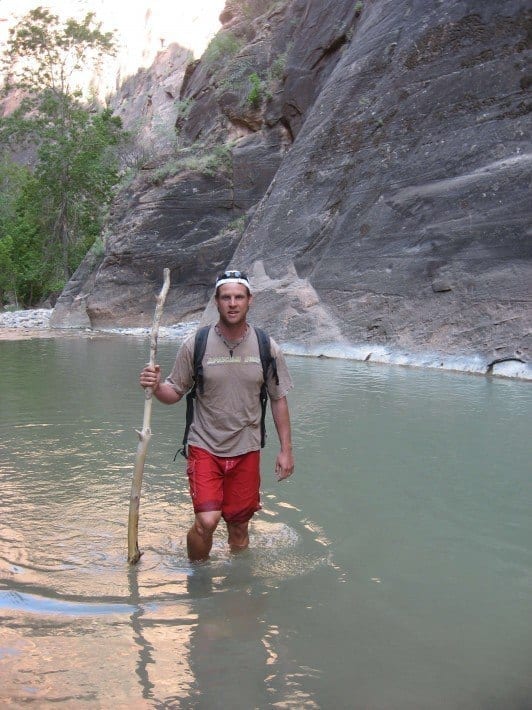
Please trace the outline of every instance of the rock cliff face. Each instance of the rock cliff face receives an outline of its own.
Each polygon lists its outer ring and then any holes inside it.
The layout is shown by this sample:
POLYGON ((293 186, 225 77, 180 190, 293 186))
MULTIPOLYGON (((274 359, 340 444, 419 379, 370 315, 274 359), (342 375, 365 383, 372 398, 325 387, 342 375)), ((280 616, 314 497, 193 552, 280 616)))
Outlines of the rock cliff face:
POLYGON ((426 353, 428 365, 463 355, 476 356, 486 364, 500 358, 529 359, 530 297, 529 181, 531 161, 527 59, 529 55, 530 17, 525 0, 444 2, 414 0, 249 2, 230 0, 222 14, 223 28, 200 61, 187 66, 180 89, 179 136, 179 151, 147 167, 117 199, 109 225, 106 253, 100 260, 91 255, 60 298, 53 317, 54 325, 149 324, 164 265, 171 268, 173 286, 165 308, 166 323, 199 318, 208 304, 215 274, 229 264, 250 270, 255 288, 254 319, 267 327, 278 340, 315 353, 351 352, 354 357, 378 359, 385 348, 400 353, 426 353))

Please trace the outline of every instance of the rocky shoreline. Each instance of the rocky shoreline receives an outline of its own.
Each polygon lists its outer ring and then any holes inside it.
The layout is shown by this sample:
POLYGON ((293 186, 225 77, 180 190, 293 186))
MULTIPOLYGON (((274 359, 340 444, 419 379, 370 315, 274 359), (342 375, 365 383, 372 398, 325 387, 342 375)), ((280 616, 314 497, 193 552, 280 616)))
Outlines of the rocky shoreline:
MULTIPOLYGON (((370 348, 367 344, 359 347, 333 343, 313 348, 298 343, 280 342, 282 349, 288 355, 311 357, 324 357, 384 364, 443 370, 508 378, 528 381, 532 380, 532 368, 530 364, 517 358, 504 359, 497 361, 489 362, 475 354, 467 354, 451 357, 429 352, 412 353, 399 351, 390 347, 370 348)), ((61 329, 49 327, 53 309, 34 309, 19 311, 7 311, 0 313, 0 341, 38 338, 71 337, 139 336, 144 337, 149 334, 150 328, 135 327, 127 328, 122 327, 93 329, 89 328, 75 328, 61 329)), ((158 338, 181 341, 198 326, 198 322, 188 322, 160 328, 158 338)))
POLYGON ((0 312, 0 340, 16 340, 33 338, 52 337, 53 334, 49 327, 49 323, 52 311, 52 309, 34 309, 30 310, 8 311, 0 312))
MULTIPOLYGON (((145 336, 149 334, 150 328, 136 328, 114 327, 96 329, 90 328, 52 328, 50 325, 53 309, 33 309, 17 311, 6 311, 0 313, 0 340, 15 340, 35 338, 70 337, 91 337, 115 335, 124 335, 145 336)), ((198 322, 180 323, 170 327, 161 327, 158 332, 160 337, 181 340, 198 326, 198 322)))
POLYGON ((0 329, 39 329, 48 328, 53 309, 48 309, 43 308, 39 309, 24 310, 10 311, 6 311, 0 312, 0 329))

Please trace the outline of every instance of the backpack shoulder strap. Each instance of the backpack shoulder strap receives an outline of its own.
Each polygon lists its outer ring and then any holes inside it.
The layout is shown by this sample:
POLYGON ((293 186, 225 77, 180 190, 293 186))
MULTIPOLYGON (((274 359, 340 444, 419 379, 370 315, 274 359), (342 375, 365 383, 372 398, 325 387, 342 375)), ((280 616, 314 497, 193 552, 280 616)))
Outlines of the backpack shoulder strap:
POLYGON ((194 415, 194 400, 196 397, 196 390, 199 388, 200 393, 203 393, 203 372, 202 361, 205 353, 210 326, 208 325, 197 330, 194 342, 193 365, 193 384, 186 396, 186 417, 185 430, 182 442, 182 447, 179 451, 183 456, 188 457, 187 444, 190 427, 192 423, 194 415))
POLYGON ((199 388, 200 393, 203 393, 203 372, 202 361, 205 353, 209 331, 210 331, 210 324, 199 329, 196 333, 194 347, 193 365, 194 371, 194 386, 193 384, 194 396, 196 387, 199 388))
POLYGON ((278 386, 279 382, 276 364, 276 359, 272 356, 271 349, 271 344, 269 335, 265 331, 258 327, 254 326, 258 341, 260 358, 263 370, 264 381, 266 382, 269 369, 271 367, 275 383, 278 386))
POLYGON ((264 331, 258 327, 254 326, 258 341, 259 351, 263 372, 263 382, 260 391, 261 417, 261 448, 265 447, 266 437, 266 430, 265 423, 268 397, 267 388, 267 379, 269 370, 271 366, 274 380, 277 385, 279 384, 276 361, 271 352, 271 344, 269 335, 264 331))

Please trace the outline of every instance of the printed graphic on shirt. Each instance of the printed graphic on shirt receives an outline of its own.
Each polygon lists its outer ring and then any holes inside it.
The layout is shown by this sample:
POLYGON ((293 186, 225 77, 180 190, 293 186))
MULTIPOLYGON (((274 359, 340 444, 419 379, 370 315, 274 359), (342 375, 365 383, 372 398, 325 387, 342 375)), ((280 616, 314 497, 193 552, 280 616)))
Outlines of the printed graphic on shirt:
POLYGON ((233 357, 226 355, 222 356, 207 356, 204 361, 205 366, 227 364, 244 364, 251 363, 260 364, 260 357, 255 356, 251 355, 242 357, 243 356, 235 355, 233 357))

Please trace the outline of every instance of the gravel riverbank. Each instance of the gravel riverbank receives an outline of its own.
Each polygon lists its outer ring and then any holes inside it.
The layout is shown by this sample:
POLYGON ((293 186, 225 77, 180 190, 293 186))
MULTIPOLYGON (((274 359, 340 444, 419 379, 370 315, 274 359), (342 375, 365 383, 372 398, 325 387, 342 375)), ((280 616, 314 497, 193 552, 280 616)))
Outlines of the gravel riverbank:
MULTIPOLYGON (((71 337, 95 337, 115 334, 120 335, 145 336, 149 334, 151 328, 118 328, 92 329, 88 328, 78 329, 50 329, 50 321, 53 309, 30 309, 32 310, 6 311, 0 313, 0 340, 15 340, 33 338, 71 337)), ((181 323, 167 327, 161 326, 159 330, 159 337, 181 340, 194 330, 198 325, 198 321, 188 323, 181 323)))
POLYGON ((5 311, 0 313, 0 328, 43 329, 49 328, 49 324, 52 312, 52 309, 33 309, 31 310, 5 311))
POLYGON ((0 340, 19 340, 33 338, 45 338, 54 337, 54 332, 50 329, 49 325, 52 309, 35 309, 31 310, 9 311, 0 312, 0 340))

